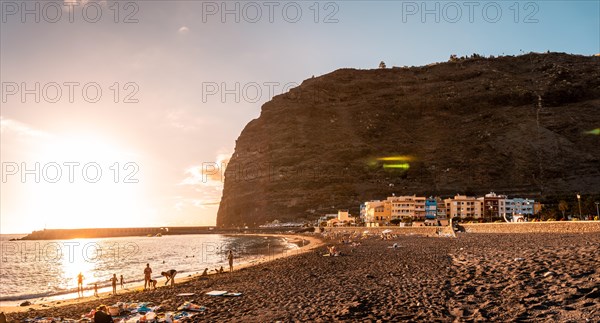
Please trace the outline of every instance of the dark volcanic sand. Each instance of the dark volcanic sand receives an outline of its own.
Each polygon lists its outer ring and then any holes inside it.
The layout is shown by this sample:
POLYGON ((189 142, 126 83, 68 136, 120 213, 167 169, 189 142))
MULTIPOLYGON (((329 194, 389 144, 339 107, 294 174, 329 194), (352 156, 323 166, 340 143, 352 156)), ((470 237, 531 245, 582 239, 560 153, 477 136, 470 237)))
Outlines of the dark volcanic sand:
POLYGON ((362 321, 366 320, 399 321, 469 321, 473 320, 494 321, 553 321, 600 322, 600 233, 584 234, 459 234, 458 239, 405 236, 389 241, 382 241, 374 238, 363 240, 361 247, 337 246, 345 254, 340 257, 322 257, 324 248, 301 255, 283 259, 202 281, 196 280, 177 285, 175 289, 162 288, 152 292, 136 292, 102 300, 33 312, 8 314, 9 322, 42 315, 76 318, 100 303, 112 304, 118 301, 150 301, 164 304, 168 310, 173 310, 185 300, 173 295, 185 292, 196 292, 196 296, 189 298, 197 304, 206 306, 209 310, 198 320, 248 322, 297 321, 362 321), (243 291, 244 296, 236 298, 209 297, 203 294, 211 290, 243 291), (396 249, 388 249, 395 241, 401 246, 396 249))

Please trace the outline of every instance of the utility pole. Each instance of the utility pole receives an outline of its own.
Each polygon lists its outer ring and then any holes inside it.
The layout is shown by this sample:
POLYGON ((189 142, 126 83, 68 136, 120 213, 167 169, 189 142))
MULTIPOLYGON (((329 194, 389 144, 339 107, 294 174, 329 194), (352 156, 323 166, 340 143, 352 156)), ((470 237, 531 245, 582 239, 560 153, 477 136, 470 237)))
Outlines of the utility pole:
POLYGON ((579 210, 579 217, 580 215, 579 219, 581 220, 582 218, 581 203, 580 204, 581 196, 582 195, 578 194, 577 195, 579 210))

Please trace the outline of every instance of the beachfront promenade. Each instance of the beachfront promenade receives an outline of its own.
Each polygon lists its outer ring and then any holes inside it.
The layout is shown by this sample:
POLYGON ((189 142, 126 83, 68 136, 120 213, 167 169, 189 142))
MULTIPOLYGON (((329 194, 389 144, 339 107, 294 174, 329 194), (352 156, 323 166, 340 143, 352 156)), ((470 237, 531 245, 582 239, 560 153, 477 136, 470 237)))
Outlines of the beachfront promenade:
MULTIPOLYGON (((494 223, 458 223, 460 230, 469 233, 581 233, 600 232, 600 221, 551 221, 549 222, 534 222, 494 223)), ((387 230, 390 234, 407 235, 434 236, 439 235, 440 229, 446 227, 432 226, 408 226, 404 227, 396 226, 364 227, 349 226, 345 227, 326 227, 322 229, 327 232, 356 232, 361 233, 365 231, 375 234, 379 234, 387 230)))

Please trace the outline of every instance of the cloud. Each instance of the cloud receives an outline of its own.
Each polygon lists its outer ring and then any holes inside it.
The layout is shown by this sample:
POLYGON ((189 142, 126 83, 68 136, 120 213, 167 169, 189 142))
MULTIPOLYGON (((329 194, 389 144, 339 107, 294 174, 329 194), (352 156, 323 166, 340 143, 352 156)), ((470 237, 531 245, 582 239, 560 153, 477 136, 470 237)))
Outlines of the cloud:
POLYGON ((0 115, 0 133, 4 135, 10 135, 12 134, 24 139, 32 139, 47 138, 51 136, 49 134, 39 130, 37 130, 24 123, 14 120, 5 118, 0 115))
POLYGON ((183 172, 188 176, 181 181, 180 185, 190 185, 194 186, 197 185, 222 187, 224 179, 225 170, 231 156, 231 153, 221 153, 216 156, 216 161, 211 161, 203 162, 202 164, 189 167, 183 172))
POLYGON ((179 212, 183 211, 189 208, 198 208, 205 209, 220 205, 220 202, 218 198, 215 199, 213 198, 200 199, 196 198, 186 198, 179 196, 175 198, 175 202, 173 205, 174 209, 179 212))
POLYGON ((179 28, 178 33, 183 34, 187 34, 189 32, 189 28, 187 26, 183 26, 179 28))
POLYGON ((195 114, 189 110, 192 108, 174 108, 166 111, 164 115, 164 124, 169 127, 170 127, 186 132, 194 132, 200 130, 205 126, 213 124, 215 121, 210 116, 204 115, 200 116, 194 115, 195 114))

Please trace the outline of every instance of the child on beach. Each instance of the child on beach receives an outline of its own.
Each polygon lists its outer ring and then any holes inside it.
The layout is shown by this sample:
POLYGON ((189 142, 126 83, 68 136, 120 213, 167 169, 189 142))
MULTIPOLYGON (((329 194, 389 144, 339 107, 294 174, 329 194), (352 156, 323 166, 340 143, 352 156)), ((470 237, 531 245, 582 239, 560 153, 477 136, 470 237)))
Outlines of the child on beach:
MULTIPOLYGON (((151 279, 149 285, 151 285, 154 290, 156 290, 157 280, 153 279, 151 279)), ((150 289, 150 286, 149 287, 150 289)))
POLYGON ((113 291, 113 295, 117 295, 116 290, 118 279, 116 276, 116 274, 113 274, 113 276, 110 280, 112 284, 113 291))
POLYGON ((174 285, 174 278, 177 273, 177 271, 173 269, 170 270, 166 272, 161 272, 161 275, 165 276, 167 279, 165 283, 165 287, 171 280, 171 287, 175 286, 174 285))

